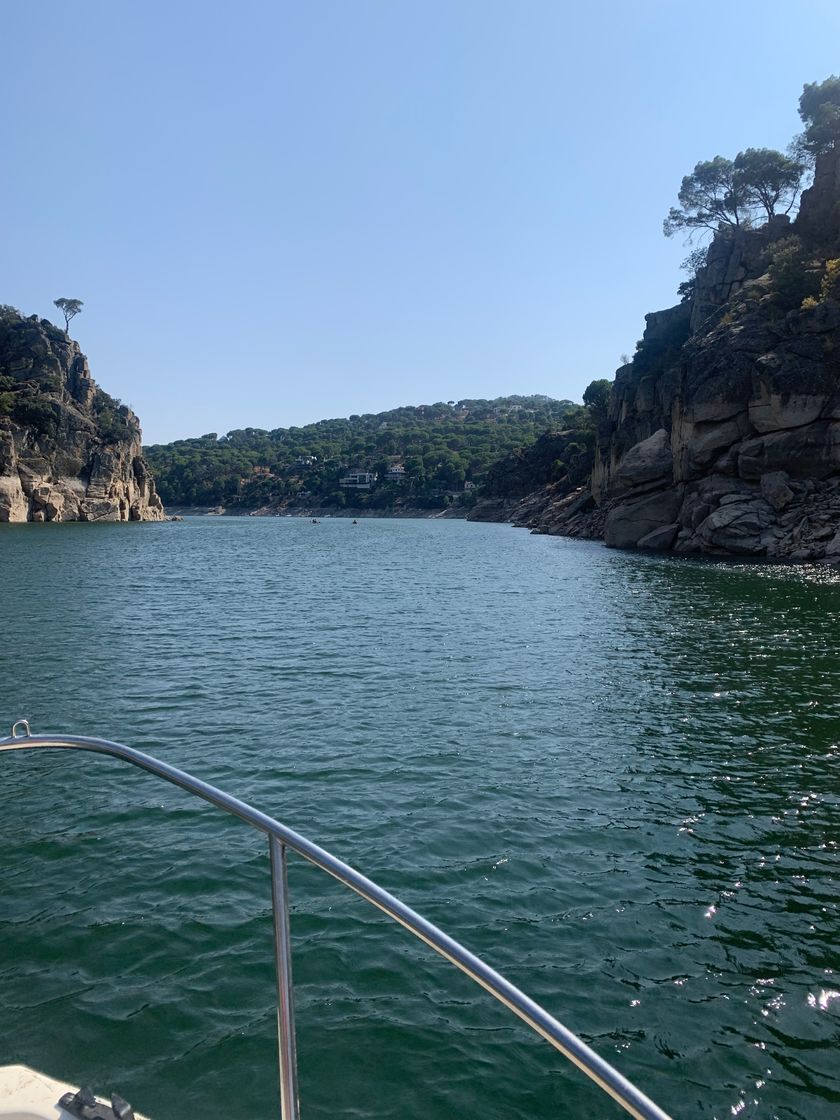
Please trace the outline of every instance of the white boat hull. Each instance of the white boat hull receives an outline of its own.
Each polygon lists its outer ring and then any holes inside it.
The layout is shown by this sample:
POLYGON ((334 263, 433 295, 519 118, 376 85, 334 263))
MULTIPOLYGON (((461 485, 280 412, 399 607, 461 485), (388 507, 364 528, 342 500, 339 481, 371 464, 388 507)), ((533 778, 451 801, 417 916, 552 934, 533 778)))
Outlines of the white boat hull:
MULTIPOLYGON (((57 1104, 65 1094, 77 1092, 76 1087, 48 1076, 23 1065, 0 1066, 0 1120, 76 1120, 73 1116, 57 1104)), ((135 1120, 145 1120, 139 1114, 135 1114, 135 1120)))

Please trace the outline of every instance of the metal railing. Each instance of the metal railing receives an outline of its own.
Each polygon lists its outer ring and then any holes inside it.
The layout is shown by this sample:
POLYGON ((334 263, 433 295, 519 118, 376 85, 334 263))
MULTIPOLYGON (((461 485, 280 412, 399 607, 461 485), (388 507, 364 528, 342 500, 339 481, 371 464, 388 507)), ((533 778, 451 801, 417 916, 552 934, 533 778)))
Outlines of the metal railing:
POLYGON ((0 751, 39 749, 84 750, 119 758, 164 779, 226 811, 267 834, 272 878, 272 901, 278 997, 278 1022, 281 1120, 298 1120, 299 1112, 287 878, 287 849, 291 849, 374 905, 475 981, 572 1062, 637 1120, 670 1120, 667 1114, 577 1036, 486 963, 386 890, 307 838, 229 794, 169 764, 130 747, 101 739, 72 736, 33 736, 25 719, 14 724, 10 737, 0 739, 0 751))

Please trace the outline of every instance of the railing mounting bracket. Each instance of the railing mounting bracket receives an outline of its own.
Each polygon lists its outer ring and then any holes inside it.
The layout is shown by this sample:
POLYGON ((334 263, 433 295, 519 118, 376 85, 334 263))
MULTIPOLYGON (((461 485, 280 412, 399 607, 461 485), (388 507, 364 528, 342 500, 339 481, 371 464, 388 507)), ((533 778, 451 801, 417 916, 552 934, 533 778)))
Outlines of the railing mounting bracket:
POLYGON ((65 1093, 58 1102, 58 1106, 71 1115, 82 1120, 135 1120, 132 1106, 116 1093, 111 1093, 111 1103, 110 1107, 98 1101, 90 1088, 84 1087, 75 1093, 65 1093))

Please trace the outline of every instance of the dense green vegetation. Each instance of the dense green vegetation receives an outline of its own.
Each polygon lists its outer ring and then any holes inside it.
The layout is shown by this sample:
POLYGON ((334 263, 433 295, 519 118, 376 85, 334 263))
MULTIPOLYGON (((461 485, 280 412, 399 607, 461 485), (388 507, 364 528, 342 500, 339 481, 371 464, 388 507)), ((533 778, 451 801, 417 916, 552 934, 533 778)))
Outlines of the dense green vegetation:
POLYGON ((387 412, 321 421, 310 425, 269 431, 254 428, 232 431, 221 437, 213 434, 144 449, 164 503, 171 505, 222 505, 246 509, 291 505, 386 509, 401 505, 422 508, 440 508, 451 503, 470 504, 489 467, 514 449, 531 443, 544 431, 569 425, 583 410, 581 406, 543 396, 512 396, 489 400, 469 400, 399 408, 387 412), (357 469, 375 475, 368 490, 341 484, 341 480, 357 469), (405 473, 394 478, 400 466, 405 473))

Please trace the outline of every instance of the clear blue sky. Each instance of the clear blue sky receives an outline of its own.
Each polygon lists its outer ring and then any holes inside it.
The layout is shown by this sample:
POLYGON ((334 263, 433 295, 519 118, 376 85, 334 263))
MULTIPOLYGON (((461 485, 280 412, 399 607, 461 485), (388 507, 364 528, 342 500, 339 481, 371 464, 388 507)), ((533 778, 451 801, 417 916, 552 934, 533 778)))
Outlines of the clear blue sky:
POLYGON ((315 0, 166 1, 8 0, 2 7, 2 280, 0 300, 57 320, 51 300, 64 295, 86 301, 73 327, 100 385, 138 411, 147 443, 252 425, 269 428, 415 403, 533 391, 578 400, 590 379, 608 376, 641 334, 645 312, 673 304, 685 247, 663 239, 660 226, 682 178, 697 160, 754 146, 784 147, 799 127, 796 107, 802 84, 840 71, 840 5, 834 0, 687 3, 675 0, 315 0))

